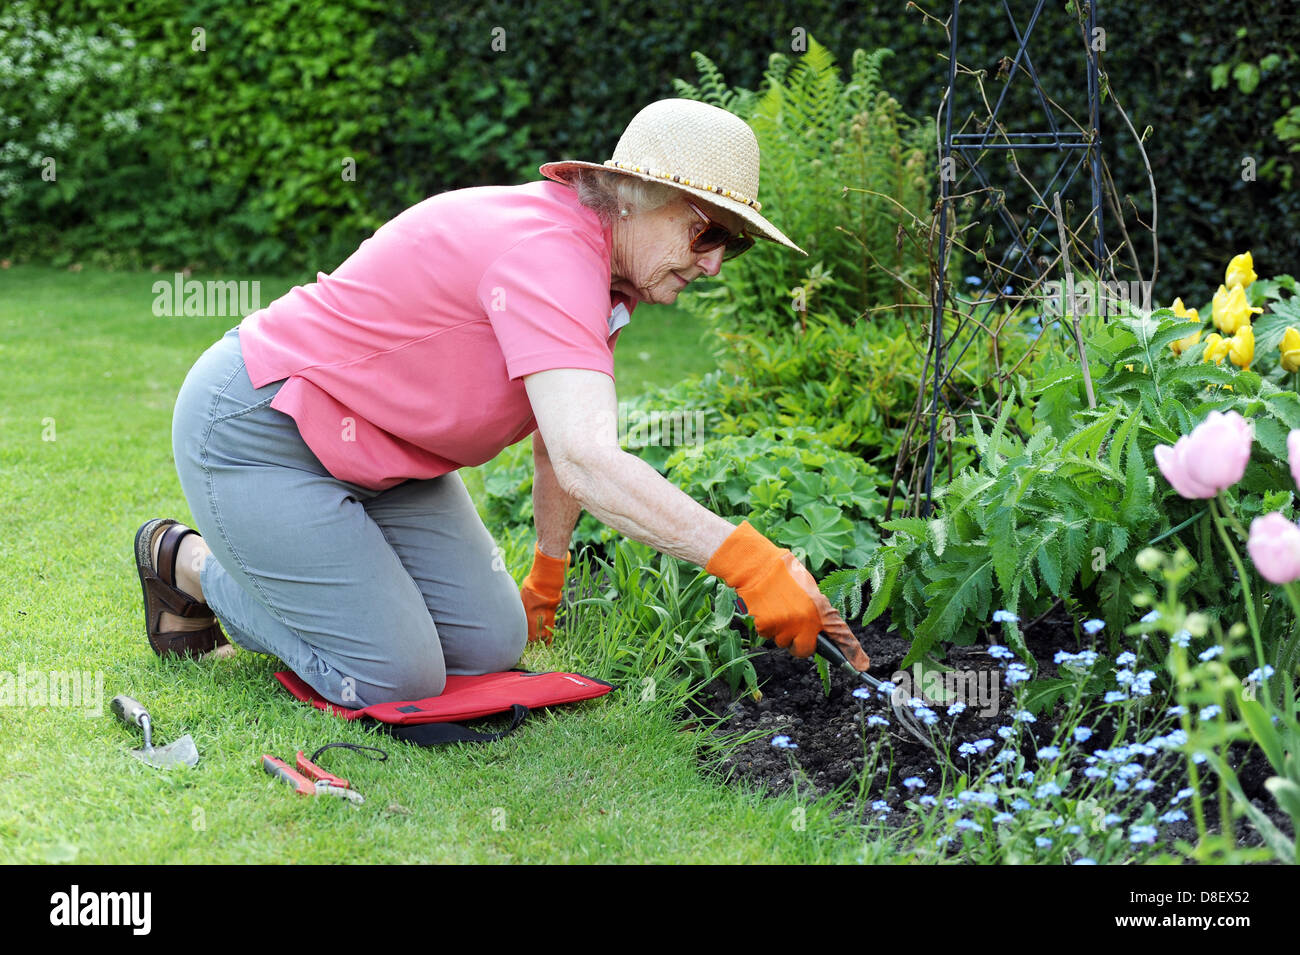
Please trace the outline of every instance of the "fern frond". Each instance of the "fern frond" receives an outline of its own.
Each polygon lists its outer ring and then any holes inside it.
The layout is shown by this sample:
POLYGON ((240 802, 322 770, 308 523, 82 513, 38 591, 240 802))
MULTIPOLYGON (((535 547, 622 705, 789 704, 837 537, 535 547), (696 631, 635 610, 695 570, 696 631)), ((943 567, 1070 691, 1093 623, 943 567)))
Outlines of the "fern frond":
POLYGON ((673 86, 679 97, 701 101, 731 111, 739 91, 734 92, 728 88, 721 70, 709 57, 697 50, 690 54, 700 76, 698 85, 679 79, 674 79, 673 86))
POLYGON ((993 560, 985 548, 973 542, 951 550, 950 560, 934 568, 934 579, 925 586, 924 591, 929 600, 929 613, 916 628, 913 643, 901 666, 909 666, 925 654, 941 639, 951 639, 962 630, 967 618, 987 619, 993 581, 993 560))
POLYGON ((837 609, 846 620, 854 618, 861 612, 863 603, 863 586, 870 578, 871 574, 868 565, 857 569, 847 568, 835 571, 824 578, 819 585, 823 593, 831 604, 837 609))

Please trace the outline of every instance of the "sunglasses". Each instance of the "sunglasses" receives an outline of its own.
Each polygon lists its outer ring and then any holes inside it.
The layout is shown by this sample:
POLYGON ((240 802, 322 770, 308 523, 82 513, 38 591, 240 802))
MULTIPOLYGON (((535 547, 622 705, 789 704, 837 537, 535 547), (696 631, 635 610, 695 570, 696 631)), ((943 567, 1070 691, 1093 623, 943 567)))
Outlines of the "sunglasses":
POLYGON ((733 233, 725 226, 713 220, 707 215, 691 200, 686 199, 687 204, 706 222, 704 229, 693 237, 690 244, 690 251, 701 254, 709 252, 719 247, 725 246, 723 261, 732 259, 753 247, 755 239, 743 232, 733 233))

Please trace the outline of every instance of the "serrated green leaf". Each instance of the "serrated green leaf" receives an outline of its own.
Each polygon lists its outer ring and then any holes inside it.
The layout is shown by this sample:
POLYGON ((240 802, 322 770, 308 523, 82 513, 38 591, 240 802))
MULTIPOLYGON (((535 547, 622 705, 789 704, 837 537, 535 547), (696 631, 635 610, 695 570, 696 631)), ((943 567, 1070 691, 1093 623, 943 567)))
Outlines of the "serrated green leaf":
POLYGON ((878 527, 883 531, 893 531, 907 534, 924 541, 928 540, 929 530, 929 522, 923 518, 903 517, 879 522, 878 527))
POLYGON ((1000 452, 1000 448, 1005 431, 1007 421, 1016 401, 1016 394, 1013 387, 1008 395, 1004 397, 1003 406, 990 435, 986 446, 988 450, 982 463, 982 468, 991 474, 996 474, 1001 470, 1004 460, 1000 452))
POLYGON ((1063 542, 1062 563, 1062 578, 1065 586, 1071 586, 1083 567, 1087 552, 1088 541, 1087 532, 1082 522, 1074 522, 1068 525, 1062 537, 1063 542))
POLYGON ((1206 327, 1204 322, 1193 320, 1185 321, 1174 319, 1172 321, 1162 322, 1162 327, 1151 339, 1149 345, 1151 352, 1163 356, 1168 350, 1168 359, 1177 361, 1179 356, 1174 356, 1169 347, 1173 342, 1187 338, 1206 327))
POLYGON ((929 613, 916 629, 912 646, 902 664, 905 668, 926 653, 939 639, 951 639, 970 612, 982 617, 987 612, 991 589, 993 568, 991 558, 985 557, 968 566, 947 564, 938 569, 936 579, 924 588, 929 600, 929 613))
POLYGON ((1111 440, 1107 456, 1110 467, 1115 471, 1119 471, 1121 464, 1120 458, 1125 450, 1129 433, 1142 417, 1140 413, 1127 415, 1111 440))
POLYGON ((1061 442, 1061 451, 1065 454, 1081 455, 1096 460, 1100 447, 1120 413, 1120 406, 1116 405, 1104 412, 1092 423, 1081 427, 1061 442))
POLYGON ((1264 449, 1282 461, 1288 461, 1287 438, 1290 431, 1282 422, 1270 417, 1253 418, 1255 438, 1264 449))
POLYGON ((1062 593, 1062 558, 1063 546, 1059 538, 1064 526, 1057 522, 1040 541, 1034 555, 1045 584, 1052 593, 1062 593))
POLYGON ((933 549, 935 557, 937 558, 942 556, 946 545, 947 533, 947 525, 943 515, 930 520, 929 525, 929 530, 933 544, 933 549))
POLYGON ((862 618, 859 623, 864 626, 877 618, 893 602, 902 564, 901 560, 890 560, 892 551, 882 551, 882 561, 872 563, 872 594, 862 618))
POLYGON ((1129 443, 1127 467, 1125 477, 1125 493, 1120 503, 1119 510, 1120 519, 1129 524, 1134 524, 1151 506, 1153 492, 1143 455, 1139 447, 1137 437, 1139 433, 1135 430, 1129 443))
POLYGON ((1007 507, 998 507, 992 512, 989 524, 989 544, 999 585, 1004 593, 1009 591, 1015 571, 1020 549, 1019 542, 1016 532, 1014 509, 1007 507))

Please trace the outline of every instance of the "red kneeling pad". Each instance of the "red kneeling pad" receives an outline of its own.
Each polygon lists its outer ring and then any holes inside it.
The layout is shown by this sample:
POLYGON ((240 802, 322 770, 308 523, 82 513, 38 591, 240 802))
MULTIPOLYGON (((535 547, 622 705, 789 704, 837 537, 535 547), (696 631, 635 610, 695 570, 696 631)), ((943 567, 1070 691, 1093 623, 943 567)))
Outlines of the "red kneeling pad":
POLYGON ((293 696, 320 709, 348 720, 367 718, 377 721, 381 729, 398 738, 423 745, 457 742, 491 742, 516 730, 531 708, 563 704, 596 698, 612 691, 613 685, 581 674, 511 670, 472 676, 447 675, 444 692, 438 696, 410 701, 391 702, 353 709, 334 704, 326 700, 294 673, 285 671, 274 673, 275 677, 293 696), (474 719, 500 713, 512 713, 512 725, 498 733, 479 733, 457 725, 454 721, 474 719))

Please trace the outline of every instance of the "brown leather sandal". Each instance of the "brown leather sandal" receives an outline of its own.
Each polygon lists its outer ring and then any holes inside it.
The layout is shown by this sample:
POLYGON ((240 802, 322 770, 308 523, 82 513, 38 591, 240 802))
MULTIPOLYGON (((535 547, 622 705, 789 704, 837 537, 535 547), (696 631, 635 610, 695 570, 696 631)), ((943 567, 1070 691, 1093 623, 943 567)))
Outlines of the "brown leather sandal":
POLYGON ((151 519, 141 526, 135 537, 135 556, 144 599, 146 633, 151 647, 160 656, 199 656, 229 643, 216 618, 207 604, 194 599, 175 586, 175 566, 181 540, 186 536, 198 532, 171 519, 151 519), (161 624, 163 611, 183 617, 208 617, 213 620, 211 626, 191 631, 161 632, 161 624), (156 533, 164 527, 156 568, 152 558, 152 546, 156 533), (167 579, 162 576, 160 569, 165 571, 167 579))

